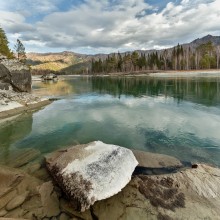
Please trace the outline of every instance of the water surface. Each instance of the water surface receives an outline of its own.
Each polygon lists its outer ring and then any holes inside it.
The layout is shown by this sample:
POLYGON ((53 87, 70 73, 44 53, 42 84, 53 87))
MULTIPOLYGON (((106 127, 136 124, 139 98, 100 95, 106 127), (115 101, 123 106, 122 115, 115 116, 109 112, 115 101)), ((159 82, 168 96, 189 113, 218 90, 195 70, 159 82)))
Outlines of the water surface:
POLYGON ((38 149, 43 153, 47 153, 56 149, 77 144, 81 144, 96 140, 100 140, 106 143, 120 145, 129 148, 133 148, 147 151, 172 155, 184 161, 201 162, 207 162, 220 166, 220 79, 218 75, 210 77, 203 77, 140 77, 70 77, 64 81, 60 81, 55 84, 44 84, 41 82, 34 82, 33 87, 34 93, 49 96, 59 97, 61 99, 54 102, 40 111, 22 116, 15 121, 8 123, 0 124, 0 144, 2 161, 15 148, 25 148, 29 147, 38 149))

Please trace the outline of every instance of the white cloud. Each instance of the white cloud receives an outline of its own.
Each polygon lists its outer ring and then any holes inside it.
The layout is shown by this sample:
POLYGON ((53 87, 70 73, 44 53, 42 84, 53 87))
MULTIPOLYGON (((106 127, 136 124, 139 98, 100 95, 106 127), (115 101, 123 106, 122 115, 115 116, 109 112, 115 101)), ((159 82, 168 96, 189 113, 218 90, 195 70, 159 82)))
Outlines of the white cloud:
MULTIPOLYGON (((105 52, 114 51, 121 51, 144 48, 148 49, 157 48, 161 48, 176 44, 179 42, 186 42, 195 38, 208 34, 216 33, 219 29, 220 17, 220 1, 200 0, 191 1, 187 0, 183 0, 178 4, 171 2, 161 11, 142 0, 103 1, 93 0, 87 0, 83 3, 69 9, 68 11, 60 12, 58 10, 57 4, 64 0, 51 1, 53 0, 42 1, 38 0, 34 1, 26 0, 22 3, 27 5, 26 9, 33 9, 33 13, 47 13, 38 21, 29 25, 26 20, 29 15, 25 15, 24 11, 21 10, 13 15, 5 12, 10 19, 8 21, 5 16, 0 14, 2 26, 6 28, 9 33, 25 32, 20 35, 31 49, 31 42, 37 42, 48 50, 51 48, 66 49, 79 51, 91 51, 94 53, 105 50, 105 52)), ((0 8, 6 6, 0 2, 0 8)), ((16 7, 21 8, 21 5, 16 7)))

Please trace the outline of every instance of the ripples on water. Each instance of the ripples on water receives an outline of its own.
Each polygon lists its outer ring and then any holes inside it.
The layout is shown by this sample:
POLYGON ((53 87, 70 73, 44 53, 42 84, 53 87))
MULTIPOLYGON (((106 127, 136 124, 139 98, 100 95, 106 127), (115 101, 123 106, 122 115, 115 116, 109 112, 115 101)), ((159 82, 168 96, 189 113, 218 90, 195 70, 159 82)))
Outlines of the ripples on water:
POLYGON ((104 142, 147 151, 172 155, 184 161, 198 161, 211 163, 219 165, 220 151, 220 93, 219 95, 220 78, 216 77, 190 78, 175 78, 125 77, 118 78, 114 77, 74 77, 64 81, 60 81, 53 87, 37 83, 34 84, 34 89, 38 94, 43 93, 47 96, 55 95, 61 97, 61 100, 55 102, 38 112, 25 116, 17 122, 0 125, 0 136, 2 152, 6 152, 14 148, 18 148, 31 147, 40 149, 43 154, 59 148, 79 143, 86 143, 96 140, 100 140, 104 142))

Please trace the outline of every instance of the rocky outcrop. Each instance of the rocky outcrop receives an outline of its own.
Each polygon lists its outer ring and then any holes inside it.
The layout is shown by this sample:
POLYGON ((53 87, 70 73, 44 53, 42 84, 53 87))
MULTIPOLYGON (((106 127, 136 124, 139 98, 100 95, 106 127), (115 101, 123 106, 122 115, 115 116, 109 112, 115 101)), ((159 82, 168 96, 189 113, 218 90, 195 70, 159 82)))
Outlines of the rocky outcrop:
POLYGON ((23 64, 17 60, 15 59, 7 59, 4 56, 0 55, 0 89, 6 90, 10 90, 12 87, 14 91, 21 92, 30 92, 31 90, 31 75, 29 67, 23 64))
POLYGON ((32 111, 47 105, 53 102, 45 98, 38 97, 30 93, 22 92, 20 92, 20 93, 8 90, 9 91, 4 90, 0 90, 0 119, 2 119, 31 111, 32 111))
MULTIPOLYGON (((51 180, 49 176, 45 179, 36 178, 38 171, 33 173, 32 176, 20 170, 0 165, 0 219, 12 218, 13 219, 26 219, 35 220, 48 219, 67 220, 71 219, 90 220, 98 219, 101 220, 111 219, 130 220, 140 220, 147 219, 152 220, 165 219, 169 220, 176 219, 187 219, 191 220, 198 219, 219 219, 220 213, 220 169, 206 164, 198 164, 192 168, 182 169, 175 173, 169 173, 161 175, 134 175, 129 183, 117 194, 105 200, 98 201, 92 206, 84 212, 78 212, 70 203, 70 202, 62 192, 51 180)), ((43 163, 40 170, 47 171, 43 163)), ((149 162, 150 167, 154 166, 149 162)))
POLYGON ((120 192, 127 184, 131 180, 131 176, 137 164, 138 164, 132 152, 128 149, 119 146, 104 144, 101 140, 84 145, 79 145, 63 150, 58 151, 48 156, 46 160, 48 169, 56 181, 69 198, 79 211, 84 211, 94 204, 94 202, 108 198, 120 192))
POLYGON ((53 218, 58 219, 60 214, 62 214, 59 208, 59 202, 58 195, 51 181, 44 182, 34 177, 28 175, 24 172, 20 170, 3 166, 0 166, 0 217, 9 218, 35 219, 53 218))
MULTIPOLYGON (((193 169, 189 168, 180 172, 161 175, 142 175, 134 176, 131 181, 122 191, 122 192, 106 200, 96 203, 93 207, 93 215, 97 216, 99 220, 106 219, 137 220, 148 219, 152 220, 165 219, 169 220, 180 219, 187 219, 191 220, 198 219, 219 219, 220 213, 219 207, 220 205, 220 169, 204 164, 198 164, 198 169, 193 169)), ((93 219, 91 218, 82 218, 85 219, 93 219)))

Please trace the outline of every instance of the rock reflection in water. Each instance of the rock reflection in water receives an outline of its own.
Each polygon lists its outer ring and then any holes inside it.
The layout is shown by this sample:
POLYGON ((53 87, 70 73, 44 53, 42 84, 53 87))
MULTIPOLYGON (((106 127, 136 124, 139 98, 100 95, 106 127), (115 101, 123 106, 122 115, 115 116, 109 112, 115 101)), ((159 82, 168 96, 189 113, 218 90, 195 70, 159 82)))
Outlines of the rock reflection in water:
POLYGON ((0 124, 0 164, 5 163, 5 162, 10 155, 10 150, 11 152, 10 146, 14 143, 15 143, 19 140, 23 139, 24 138, 30 133, 32 129, 32 125, 33 121, 32 114, 26 114, 16 118, 15 120, 7 121, 3 123, 0 124))
POLYGON ((74 86, 66 81, 58 80, 60 81, 54 81, 50 80, 52 81, 38 82, 34 82, 34 94, 42 96, 61 96, 70 94, 74 92, 74 86))

